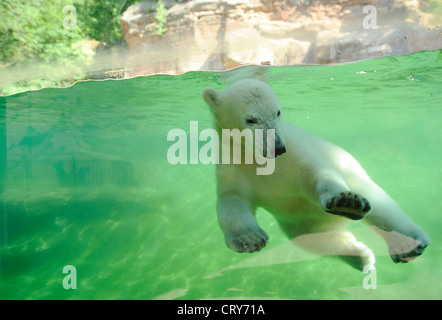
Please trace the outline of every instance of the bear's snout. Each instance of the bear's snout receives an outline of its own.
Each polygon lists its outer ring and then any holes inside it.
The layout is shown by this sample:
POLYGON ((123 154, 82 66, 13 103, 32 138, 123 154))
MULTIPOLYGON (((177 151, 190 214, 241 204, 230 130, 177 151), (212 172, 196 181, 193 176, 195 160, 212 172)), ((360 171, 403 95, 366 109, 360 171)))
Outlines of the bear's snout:
POLYGON ((285 145, 280 143, 276 143, 275 146, 275 157, 276 157, 285 153, 286 151, 285 145))

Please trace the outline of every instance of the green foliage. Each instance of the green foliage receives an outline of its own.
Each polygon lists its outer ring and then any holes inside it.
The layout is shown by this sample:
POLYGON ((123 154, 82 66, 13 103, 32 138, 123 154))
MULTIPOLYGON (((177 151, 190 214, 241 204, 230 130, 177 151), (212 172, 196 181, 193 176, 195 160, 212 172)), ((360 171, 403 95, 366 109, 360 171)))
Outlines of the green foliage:
POLYGON ((166 33, 168 30, 165 26, 167 22, 167 9, 165 8, 164 1, 162 0, 158 0, 157 8, 156 11, 155 18, 157 21, 157 28, 156 32, 158 35, 162 35, 166 33))
MULTIPOLYGON (((57 86, 62 86, 87 77, 84 66, 90 56, 87 52, 87 41, 93 39, 108 47, 125 45, 122 36, 120 21, 122 15, 129 6, 142 0, 0 0, 0 93, 10 94, 22 91, 57 86)), ((158 0, 158 5, 154 10, 157 23, 156 33, 162 36, 166 31, 167 10, 164 4, 164 0, 158 0)))
POLYGON ((56 61, 67 61, 74 62, 84 60, 84 55, 82 51, 82 47, 77 44, 83 40, 94 39, 110 46, 122 43, 120 20, 122 13, 132 4, 141 0, 5 0, 0 0, 0 63, 8 65, 22 65, 28 63, 42 62, 49 63, 56 61), (76 15, 75 27, 65 27, 64 22, 72 14, 62 10, 69 5, 75 7, 76 15))
POLYGON ((80 26, 88 37, 99 41, 111 46, 117 44, 121 44, 122 36, 120 25, 120 18, 124 11, 131 5, 141 0, 82 0, 83 4, 79 6, 80 14, 80 18, 79 22, 80 26))
POLYGON ((63 11, 64 6, 73 2, 66 0, 36 0, 32 1, 24 0, 4 0, 0 2, 0 11, 2 15, 0 22, 0 62, 7 64, 20 64, 37 60, 44 62, 51 62, 55 60, 75 60, 81 58, 81 50, 72 47, 72 44, 83 39, 85 35, 80 28, 63 28, 63 22, 65 15, 63 11))

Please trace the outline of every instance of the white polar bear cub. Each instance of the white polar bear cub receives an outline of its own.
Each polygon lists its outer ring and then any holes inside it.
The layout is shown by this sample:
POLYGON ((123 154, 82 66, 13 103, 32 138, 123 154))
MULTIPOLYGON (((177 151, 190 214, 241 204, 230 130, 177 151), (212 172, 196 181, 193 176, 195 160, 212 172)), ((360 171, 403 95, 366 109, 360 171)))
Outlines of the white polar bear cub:
POLYGON ((218 220, 228 247, 237 252, 257 252, 266 245, 269 237, 260 227, 255 218, 255 212, 258 207, 262 207, 273 214, 282 229, 293 242, 307 250, 323 255, 337 256, 359 270, 373 268, 375 260, 373 253, 366 245, 360 242, 348 231, 343 230, 348 221, 362 219, 376 230, 386 241, 390 255, 394 262, 407 262, 422 254, 430 241, 426 233, 418 227, 384 191, 373 182, 355 159, 340 147, 281 120, 281 107, 273 90, 264 82, 249 79, 237 81, 223 92, 207 87, 203 93, 203 98, 210 107, 215 119, 215 128, 221 137, 222 129, 273 129, 275 133, 275 169, 271 175, 256 175, 257 163, 247 164, 217 164, 218 220))

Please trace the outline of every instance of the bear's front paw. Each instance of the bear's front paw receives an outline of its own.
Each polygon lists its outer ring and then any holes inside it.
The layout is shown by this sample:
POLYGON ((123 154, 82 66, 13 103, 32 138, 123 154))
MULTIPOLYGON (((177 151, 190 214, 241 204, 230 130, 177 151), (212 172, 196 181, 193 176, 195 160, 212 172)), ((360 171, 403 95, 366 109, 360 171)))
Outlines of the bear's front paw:
POLYGON ((368 214, 371 209, 371 206, 368 200, 359 195, 355 193, 346 191, 333 195, 328 195, 321 199, 321 204, 323 208, 326 212, 347 217, 348 218, 354 220, 358 220, 364 218, 368 214))
POLYGON ((239 231, 228 234, 226 234, 226 243, 229 248, 240 253, 245 252, 253 253, 254 252, 259 251, 266 246, 269 238, 267 234, 258 226, 254 227, 245 228, 239 231))

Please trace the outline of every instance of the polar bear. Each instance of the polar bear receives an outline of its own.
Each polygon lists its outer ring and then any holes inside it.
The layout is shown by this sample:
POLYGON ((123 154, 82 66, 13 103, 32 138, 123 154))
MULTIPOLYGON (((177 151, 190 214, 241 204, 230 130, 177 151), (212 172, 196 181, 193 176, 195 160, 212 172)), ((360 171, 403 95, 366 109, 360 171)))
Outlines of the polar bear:
POLYGON ((257 208, 262 207, 273 215, 286 235, 302 248, 321 255, 330 255, 339 257, 358 270, 366 270, 374 267, 375 259, 373 252, 364 244, 358 241, 353 234, 344 229, 349 221, 362 219, 376 230, 386 241, 391 258, 395 262, 407 262, 422 254, 430 242, 428 235, 412 221, 386 192, 374 183, 353 156, 338 146, 288 123, 282 121, 282 109, 274 92, 268 84, 260 80, 248 79, 235 82, 222 92, 209 87, 203 91, 203 98, 209 106, 214 118, 215 128, 220 135, 223 129, 273 129, 275 133, 274 142, 274 154, 263 155, 269 157, 276 157, 274 172, 268 175, 257 175, 255 169, 260 164, 218 164, 216 172, 217 178, 217 204, 218 222, 224 234, 227 246, 237 252, 256 252, 265 247, 269 239, 267 233, 258 225, 255 214, 257 208))

